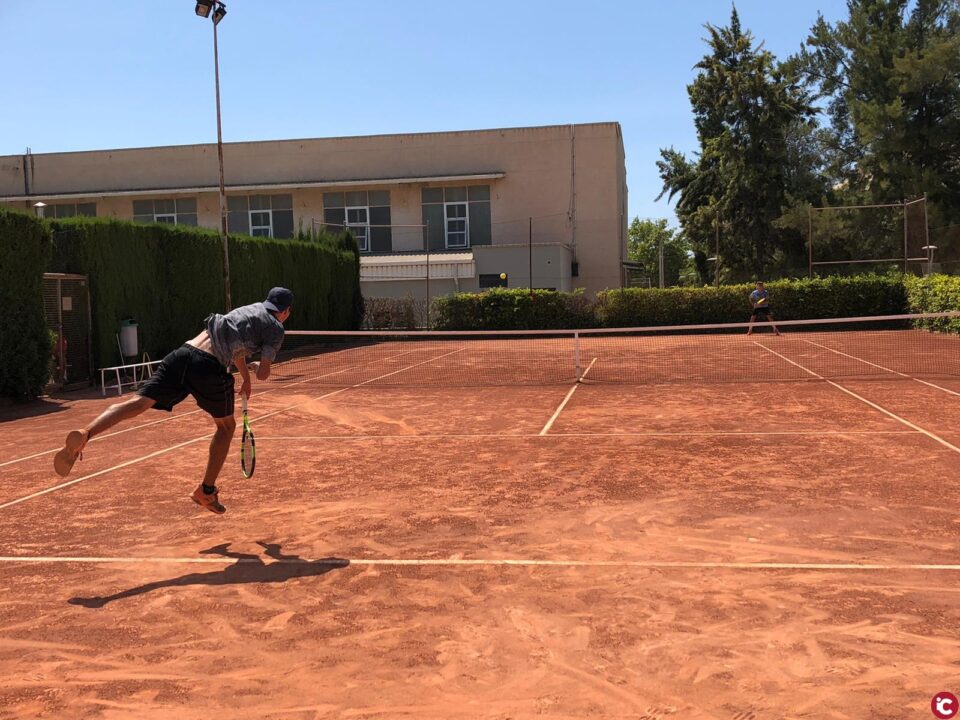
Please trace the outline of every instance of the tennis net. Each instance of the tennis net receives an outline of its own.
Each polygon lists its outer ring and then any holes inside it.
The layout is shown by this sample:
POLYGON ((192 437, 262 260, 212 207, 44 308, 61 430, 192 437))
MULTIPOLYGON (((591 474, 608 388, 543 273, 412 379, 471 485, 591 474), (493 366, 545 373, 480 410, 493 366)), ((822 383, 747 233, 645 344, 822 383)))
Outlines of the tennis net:
POLYGON ((295 386, 309 385, 486 386, 560 383, 577 381, 605 383, 693 383, 787 381, 850 378, 960 377, 960 312, 777 322, 778 336, 769 323, 757 323, 748 337, 749 323, 610 329, 536 331, 288 331, 270 380, 295 386))

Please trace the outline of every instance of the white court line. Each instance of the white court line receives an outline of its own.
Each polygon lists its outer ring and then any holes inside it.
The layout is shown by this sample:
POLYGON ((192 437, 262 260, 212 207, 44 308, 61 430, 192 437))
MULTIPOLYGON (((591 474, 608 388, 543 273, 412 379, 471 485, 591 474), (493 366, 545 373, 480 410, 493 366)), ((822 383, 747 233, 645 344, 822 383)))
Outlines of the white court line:
MULTIPOLYGON (((580 385, 580 382, 575 383, 559 406, 540 432, 541 436, 546 435, 557 419, 564 408, 580 385)), ((581 377, 581 380, 586 378, 587 374, 597 360, 596 356, 590 363, 581 377)))
MULTIPOLYGON (((82 476, 76 479, 0 504, 0 510, 78 483, 82 481, 100 476, 108 473, 173 451, 211 437, 213 433, 208 433, 178 444, 88 475, 82 476)), ((335 391, 286 407, 251 420, 252 423, 308 403, 323 399, 375 381, 441 358, 460 351, 456 350, 451 352, 377 377, 352 386, 335 391)))
POLYGON ((925 435, 951 450, 960 454, 960 448, 952 444, 935 434, 899 416, 837 383, 822 376, 758 342, 753 343, 817 378, 830 384, 845 393, 909 427, 925 435))
POLYGON ((647 432, 636 433, 624 432, 598 433, 553 433, 545 435, 541 433, 485 433, 463 434, 394 434, 372 435, 345 435, 285 436, 257 435, 257 441, 333 441, 411 440, 510 439, 549 439, 601 437, 605 438, 676 437, 761 436, 815 436, 888 435, 907 435, 920 434, 916 431, 904 430, 863 431, 792 431, 731 431, 647 432))
MULTIPOLYGON (((417 350, 410 350, 399 354, 382 358, 363 364, 333 372, 326 373, 302 380, 283 383, 275 387, 252 394, 253 397, 257 397, 293 386, 315 381, 319 379, 366 367, 376 362, 381 362, 415 352, 417 350)), ((120 435, 129 432, 169 422, 206 411, 198 409, 182 413, 177 413, 161 419, 128 427, 124 429, 103 434, 93 438, 88 442, 95 442, 120 435)), ((0 468, 58 452, 61 448, 59 447, 0 463, 0 468)))
POLYGON ((102 475, 172 451, 193 444, 210 436, 209 434, 201 437, 192 439, 179 444, 141 457, 76 479, 62 483, 0 505, 0 510, 78 483, 82 481, 102 475))
POLYGON ((897 375, 940 390, 953 395, 960 397, 960 392, 955 391, 892 369, 880 365, 866 360, 826 346, 807 339, 803 339, 804 342, 827 350, 837 354, 897 375))
POLYGON ((285 564, 292 565, 370 566, 511 567, 552 567, 675 569, 790 570, 865 571, 960 571, 960 565, 950 564, 866 563, 802 563, 780 562, 711 562, 600 560, 470 559, 451 558, 447 559, 422 558, 418 559, 364 558, 360 559, 328 558, 264 561, 258 558, 136 557, 0 556, 0 563, 51 564, 56 563, 109 564, 208 564, 221 565, 252 564, 264 566, 285 564))

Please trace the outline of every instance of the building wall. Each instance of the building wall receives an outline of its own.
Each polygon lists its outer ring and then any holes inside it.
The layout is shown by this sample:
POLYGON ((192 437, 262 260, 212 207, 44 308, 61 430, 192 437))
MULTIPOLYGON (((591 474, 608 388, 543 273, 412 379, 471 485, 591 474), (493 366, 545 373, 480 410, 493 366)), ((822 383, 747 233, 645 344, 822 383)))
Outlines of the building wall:
MULTIPOLYGON (((621 264, 626 246, 626 176, 621 131, 618 123, 592 124, 437 133, 235 143, 224 145, 224 166, 229 195, 290 193, 294 203, 294 227, 307 228, 323 218, 323 192, 356 189, 389 189, 393 225, 421 225, 421 183, 387 184, 385 179, 504 173, 503 178, 473 182, 491 186, 492 245, 526 245, 531 234, 535 243, 567 244, 579 265, 579 276, 569 282, 592 293, 622 284, 621 264), (334 183, 330 187, 294 187, 270 189, 269 184, 334 183), (241 192, 230 189, 243 184, 265 187, 241 192), (335 183, 365 181, 370 183, 338 187, 335 183)), ((133 199, 170 198, 189 188, 211 188, 188 193, 197 199, 199 225, 218 227, 218 175, 216 145, 197 145, 0 157, 0 196, 6 204, 29 209, 36 200, 63 194, 79 194, 68 202, 96 201, 98 215, 131 219, 133 199), (24 195, 25 180, 31 196, 24 195), (137 193, 118 197, 117 192, 137 193)), ((422 232, 416 228, 394 231, 393 251, 423 250, 422 232)), ((462 181, 433 184, 460 185, 471 183, 462 181)))
MULTIPOLYGON (((530 248, 524 245, 505 246, 477 247, 474 251, 478 276, 482 274, 496 275, 507 273, 507 288, 530 288, 530 248)), ((533 288, 549 288, 569 292, 573 287, 571 274, 572 252, 569 246, 557 245, 537 246, 533 245, 533 288)))

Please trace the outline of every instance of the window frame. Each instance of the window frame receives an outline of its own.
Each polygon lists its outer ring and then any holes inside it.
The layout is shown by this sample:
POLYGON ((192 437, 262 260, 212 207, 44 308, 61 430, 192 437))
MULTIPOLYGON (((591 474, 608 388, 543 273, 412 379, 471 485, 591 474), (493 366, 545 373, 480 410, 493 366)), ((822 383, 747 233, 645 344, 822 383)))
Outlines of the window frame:
POLYGON ((444 202, 444 240, 446 249, 468 249, 472 246, 470 245, 469 218, 469 202, 465 200, 463 201, 444 202), (447 209, 453 206, 462 206, 464 214, 462 217, 450 217, 447 209), (463 235, 464 240, 463 244, 458 244, 452 243, 450 238, 451 234, 463 235), (463 230, 450 231, 450 222, 463 222, 464 228, 463 230))
POLYGON ((262 237, 273 238, 273 208, 263 209, 252 210, 248 209, 248 219, 250 235, 253 237, 262 237), (258 224, 254 226, 253 217, 254 214, 266 214, 268 222, 267 225, 258 224), (257 234, 254 230, 260 230, 267 229, 267 235, 257 234))
POLYGON ((343 207, 344 213, 344 227, 352 232, 356 229, 363 229, 362 235, 355 232, 353 233, 358 245, 359 252, 370 252, 370 216, 369 205, 363 206, 345 206, 343 207), (350 221, 350 211, 363 211, 367 221, 360 223, 350 221))

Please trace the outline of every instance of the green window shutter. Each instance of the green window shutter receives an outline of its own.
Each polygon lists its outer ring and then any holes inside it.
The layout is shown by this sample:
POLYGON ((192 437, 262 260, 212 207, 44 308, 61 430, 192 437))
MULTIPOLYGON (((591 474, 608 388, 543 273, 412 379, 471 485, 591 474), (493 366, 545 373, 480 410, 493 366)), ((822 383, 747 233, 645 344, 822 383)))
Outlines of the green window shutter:
POLYGON ((176 200, 176 210, 177 214, 196 214, 197 212, 196 198, 180 198, 176 200))
POLYGON ((482 185, 480 186, 472 186, 468 187, 468 197, 471 202, 480 201, 490 201, 490 187, 487 185, 482 185))
MULTIPOLYGON (((392 252, 392 228, 388 227, 370 227, 370 248, 372 252, 392 252)), ((391 221, 390 206, 384 206, 382 207, 371 207, 369 211, 369 221, 371 225, 378 226, 389 226, 391 221)))
POLYGON ((273 237, 280 239, 289 239, 293 237, 294 233, 293 210, 273 210, 273 237))
POLYGON ((371 207, 376 206, 389 206, 390 204, 389 191, 369 191, 369 198, 368 202, 371 207))
POLYGON ((239 211, 231 210, 228 213, 228 232, 232 233, 250 235, 249 215, 246 210, 239 211))
POLYGON ((422 188, 421 193, 421 203, 443 203, 443 188, 422 188))
POLYGON ((152 200, 133 200, 133 212, 134 216, 149 216, 148 222, 152 222, 154 213, 152 200))
POLYGON ((470 202, 468 206, 469 218, 470 246, 487 245, 492 245, 491 219, 490 202, 470 202))
POLYGON ((334 208, 344 208, 344 193, 340 193, 324 193, 323 198, 323 204, 325 209, 334 208))
POLYGON ((444 205, 438 205, 428 204, 422 206, 422 221, 424 225, 428 225, 424 232, 429 232, 429 246, 431 250, 445 250, 444 212, 444 205))
POLYGON ((324 212, 324 221, 326 225, 336 226, 330 228, 331 231, 336 232, 340 232, 345 224, 345 211, 342 206, 333 208, 329 207, 325 207, 324 212))

